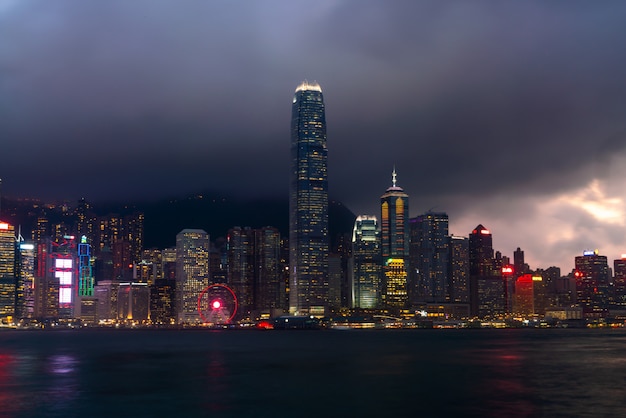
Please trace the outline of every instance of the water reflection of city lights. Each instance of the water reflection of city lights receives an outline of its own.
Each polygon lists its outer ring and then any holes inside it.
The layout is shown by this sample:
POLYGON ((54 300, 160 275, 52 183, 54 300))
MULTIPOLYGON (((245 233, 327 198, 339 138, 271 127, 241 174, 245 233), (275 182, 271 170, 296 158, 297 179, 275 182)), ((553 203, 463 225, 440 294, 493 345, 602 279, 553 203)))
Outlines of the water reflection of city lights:
POLYGON ((0 416, 11 416, 18 411, 20 402, 19 401, 14 390, 13 374, 13 370, 15 362, 15 358, 10 354, 4 353, 0 353, 0 416))
POLYGON ((71 356, 67 355, 53 355, 50 360, 50 371, 55 374, 67 374, 75 371, 77 362, 75 358, 71 356))

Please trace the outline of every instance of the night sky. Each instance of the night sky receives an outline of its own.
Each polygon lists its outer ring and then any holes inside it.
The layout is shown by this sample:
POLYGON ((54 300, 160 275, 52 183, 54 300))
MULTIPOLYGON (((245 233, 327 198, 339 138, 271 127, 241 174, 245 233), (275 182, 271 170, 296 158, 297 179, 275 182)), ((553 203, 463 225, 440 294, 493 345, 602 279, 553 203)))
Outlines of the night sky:
POLYGON ((90 200, 164 197, 209 189, 236 195, 288 196, 291 101, 295 87, 303 80, 319 81, 325 94, 328 131, 330 194, 358 214, 379 214, 379 198, 390 184, 394 164, 400 185, 410 196, 411 217, 432 209, 450 214, 450 233, 466 236, 480 222, 493 232, 495 247, 508 256, 520 245, 532 268, 560 265, 564 274, 573 268, 573 257, 595 247, 612 260, 626 250, 626 1, 551 1, 495 2, 481 1, 237 1, 58 1, 0 0, 0 175, 4 195, 51 199, 84 197, 90 200))

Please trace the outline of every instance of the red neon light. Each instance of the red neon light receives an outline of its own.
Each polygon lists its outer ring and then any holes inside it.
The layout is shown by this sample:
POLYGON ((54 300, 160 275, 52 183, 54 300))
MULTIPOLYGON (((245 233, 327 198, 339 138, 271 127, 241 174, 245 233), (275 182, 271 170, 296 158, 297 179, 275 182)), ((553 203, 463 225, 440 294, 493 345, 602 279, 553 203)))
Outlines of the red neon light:
POLYGON ((502 273, 513 273, 513 268, 509 266, 510 267, 503 267, 502 269, 502 273))
POLYGON ((221 303, 217 300, 212 303, 212 308, 217 310, 218 309, 221 307, 221 303))

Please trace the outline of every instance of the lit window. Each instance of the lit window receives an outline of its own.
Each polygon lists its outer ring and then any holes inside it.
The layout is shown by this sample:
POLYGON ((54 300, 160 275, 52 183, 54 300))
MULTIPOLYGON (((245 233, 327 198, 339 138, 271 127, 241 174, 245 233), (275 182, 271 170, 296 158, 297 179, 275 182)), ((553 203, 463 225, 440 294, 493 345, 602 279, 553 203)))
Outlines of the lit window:
POLYGON ((59 291, 59 303, 63 304, 72 302, 72 289, 70 288, 60 288, 59 291))
POLYGON ((71 269, 72 267, 72 259, 63 259, 57 258, 55 261, 55 267, 58 269, 71 269))
POLYGON ((55 272, 55 277, 59 279, 59 284, 62 285, 71 285, 72 283, 72 272, 68 271, 59 271, 55 272))

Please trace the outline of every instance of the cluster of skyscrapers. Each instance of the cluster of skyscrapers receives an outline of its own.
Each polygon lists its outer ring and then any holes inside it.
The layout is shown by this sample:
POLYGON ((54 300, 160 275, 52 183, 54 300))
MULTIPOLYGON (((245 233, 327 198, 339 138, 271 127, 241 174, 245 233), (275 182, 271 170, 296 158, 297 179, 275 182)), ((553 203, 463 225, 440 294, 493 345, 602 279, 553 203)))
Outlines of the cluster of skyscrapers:
POLYGON ((425 316, 445 319, 522 317, 527 318, 550 316, 560 319, 621 317, 626 310, 626 259, 615 260, 612 271, 606 258, 591 250, 575 258, 575 269, 563 277, 558 267, 532 271, 524 261, 524 252, 518 248, 510 259, 493 249, 491 232, 480 224, 465 237, 449 235, 447 213, 429 211, 413 218, 409 217, 409 195, 398 184, 396 169, 392 170, 390 187, 380 196, 380 213, 357 215, 351 235, 341 236, 330 246, 326 124, 323 91, 317 83, 304 82, 296 88, 292 106, 291 133, 291 177, 289 193, 289 235, 282 236, 277 228, 232 227, 225 238, 212 242, 208 233, 200 229, 183 229, 176 237, 176 248, 143 249, 143 214, 94 216, 88 203, 83 200, 74 208, 55 208, 64 215, 59 219, 41 216, 27 241, 13 224, 0 221, 0 317, 4 323, 24 321, 70 321, 79 319, 88 324, 125 322, 167 324, 185 324, 202 322, 198 298, 211 285, 224 284, 236 294, 239 320, 266 318, 283 314, 324 316, 354 313, 383 313, 398 316, 425 316))
POLYGON ((342 281, 341 307, 359 310, 381 311, 397 315, 422 313, 428 316, 451 318, 480 318, 495 319, 515 316, 536 317, 550 315, 558 319, 603 318, 609 316, 622 316, 626 307, 626 289, 624 285, 625 260, 615 260, 615 277, 611 276, 606 258, 595 252, 586 252, 575 260, 575 268, 568 276, 561 276, 559 267, 533 271, 524 262, 524 252, 518 248, 514 254, 514 262, 493 249, 491 232, 479 224, 466 238, 448 235, 448 214, 429 212, 413 218, 409 218, 409 195, 398 185, 395 167, 392 174, 392 184, 380 198, 380 218, 373 214, 364 214, 356 218, 349 251, 328 252, 328 180, 326 174, 327 147, 323 95, 319 85, 305 82, 298 87, 293 101, 291 154, 292 158, 290 201, 290 312, 294 314, 320 314, 337 308, 330 296, 333 292, 333 256, 347 258, 342 281))

